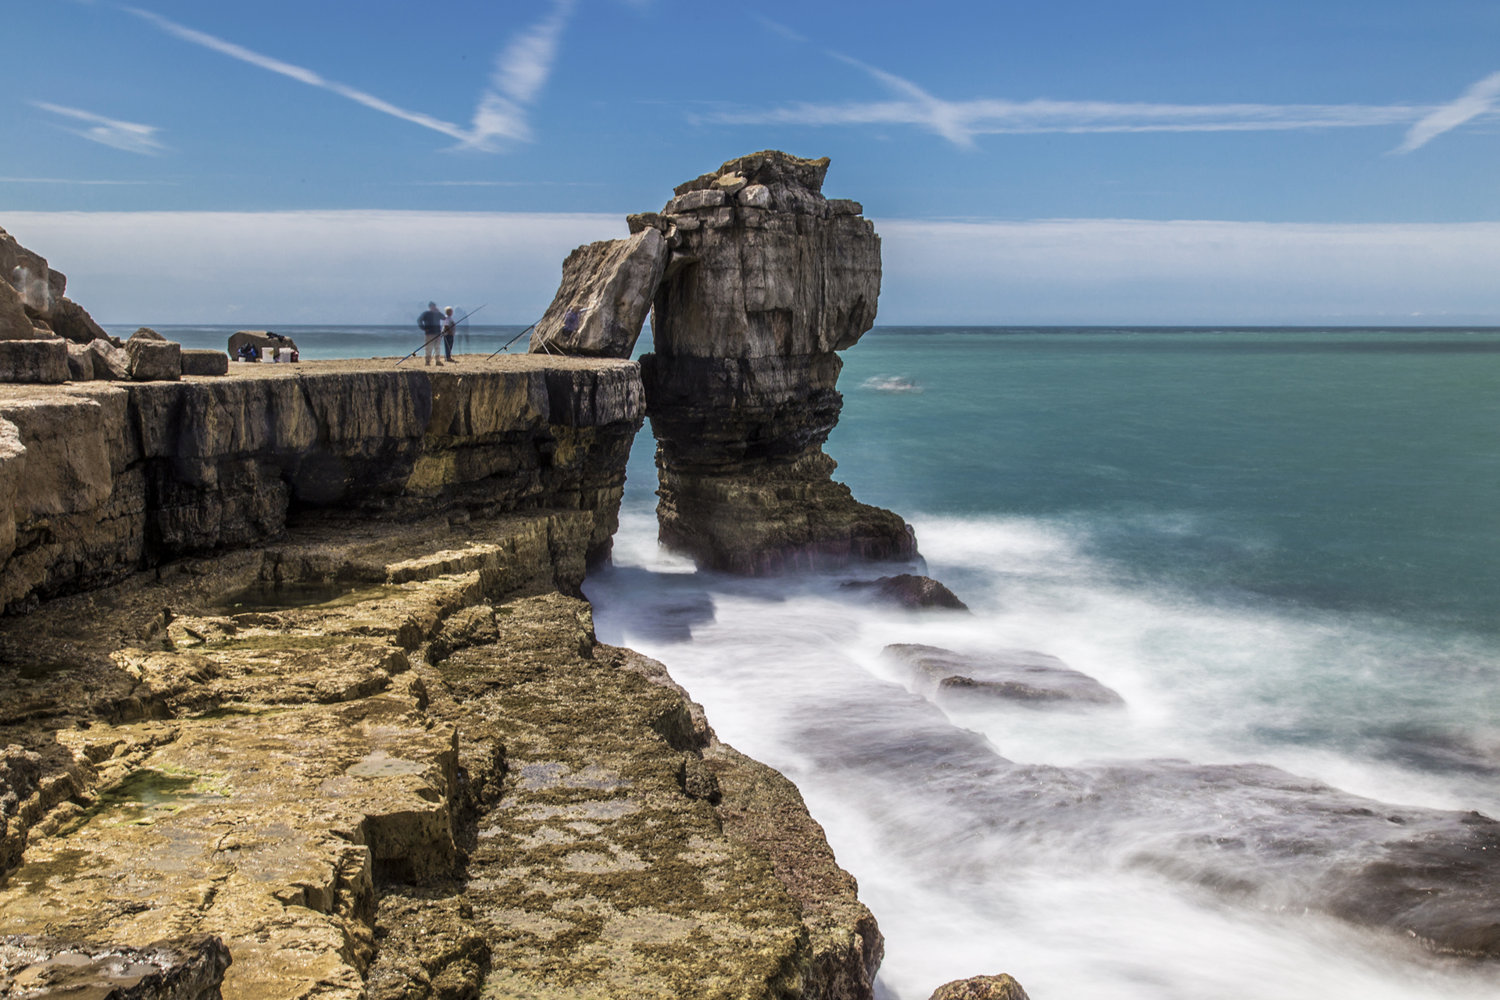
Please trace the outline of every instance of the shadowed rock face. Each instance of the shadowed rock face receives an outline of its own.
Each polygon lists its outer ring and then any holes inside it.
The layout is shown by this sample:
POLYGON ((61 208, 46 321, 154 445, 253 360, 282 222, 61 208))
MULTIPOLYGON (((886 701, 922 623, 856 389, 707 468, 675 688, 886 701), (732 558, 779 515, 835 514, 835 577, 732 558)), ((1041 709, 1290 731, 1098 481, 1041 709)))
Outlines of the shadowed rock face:
POLYGON ((916 555, 912 534, 898 515, 854 501, 847 488, 830 479, 836 464, 821 451, 843 405, 836 384, 841 364, 835 352, 851 346, 873 325, 880 280, 879 239, 855 202, 825 199, 820 190, 828 159, 804 160, 778 152, 763 152, 727 162, 717 171, 681 185, 661 213, 631 217, 632 228, 660 228, 672 249, 653 306, 654 353, 642 358, 648 412, 658 443, 660 539, 713 568, 755 575, 799 568, 836 567, 857 559, 906 559, 916 555))

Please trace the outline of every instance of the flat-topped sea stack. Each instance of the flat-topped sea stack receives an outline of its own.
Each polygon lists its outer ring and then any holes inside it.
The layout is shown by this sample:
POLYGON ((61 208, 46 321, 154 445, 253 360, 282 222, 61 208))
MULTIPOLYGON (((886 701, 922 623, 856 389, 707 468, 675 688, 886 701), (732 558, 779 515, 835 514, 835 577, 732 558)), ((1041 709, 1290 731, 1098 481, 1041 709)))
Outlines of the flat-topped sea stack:
POLYGON ((644 317, 639 295, 621 295, 620 275, 659 276, 652 298, 653 352, 641 358, 648 414, 658 445, 660 539, 711 568, 752 575, 841 566, 855 560, 909 559, 915 556, 914 536, 899 515, 855 501, 847 488, 831 479, 836 463, 821 449, 843 406, 835 384, 842 366, 837 352, 849 348, 874 324, 881 274, 880 241, 858 202, 825 198, 820 191, 829 163, 767 150, 726 162, 716 171, 680 185, 661 212, 629 216, 632 237, 579 249, 569 260, 560 294, 533 339, 532 350, 576 353, 630 352, 644 317))

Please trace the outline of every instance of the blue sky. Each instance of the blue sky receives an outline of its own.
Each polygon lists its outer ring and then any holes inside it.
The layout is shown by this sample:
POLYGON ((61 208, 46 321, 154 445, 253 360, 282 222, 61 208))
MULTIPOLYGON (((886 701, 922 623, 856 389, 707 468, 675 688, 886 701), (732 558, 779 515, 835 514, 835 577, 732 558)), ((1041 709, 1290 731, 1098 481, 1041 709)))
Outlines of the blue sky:
POLYGON ((623 235, 623 214, 661 207, 674 185, 740 154, 767 147, 834 159, 826 193, 861 200, 886 241, 882 323, 1500 322, 1500 5, 1492 2, 1168 2, 707 4, 646 0, 391 3, 50 0, 6 6, 0 133, 0 225, 69 274, 71 294, 106 322, 403 322, 426 298, 492 302, 493 321, 530 322, 550 300, 564 254, 577 243, 623 235))

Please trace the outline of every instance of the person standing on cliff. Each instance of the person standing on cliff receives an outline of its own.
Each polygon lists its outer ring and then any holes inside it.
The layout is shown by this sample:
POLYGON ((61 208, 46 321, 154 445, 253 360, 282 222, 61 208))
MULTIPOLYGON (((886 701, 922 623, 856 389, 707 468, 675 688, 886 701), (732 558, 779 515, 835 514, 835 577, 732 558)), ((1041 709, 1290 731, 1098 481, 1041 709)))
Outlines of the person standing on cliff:
POLYGON ((456 322, 453 315, 454 311, 452 305, 444 308, 444 314, 440 325, 442 336, 444 351, 447 361, 452 364, 455 360, 452 351, 456 329, 456 322))
POLYGON ((442 335, 443 314, 439 311, 436 303, 430 301, 427 309, 419 316, 417 324, 424 338, 425 363, 430 366, 435 358, 438 365, 442 365, 442 359, 439 353, 438 342, 442 335))

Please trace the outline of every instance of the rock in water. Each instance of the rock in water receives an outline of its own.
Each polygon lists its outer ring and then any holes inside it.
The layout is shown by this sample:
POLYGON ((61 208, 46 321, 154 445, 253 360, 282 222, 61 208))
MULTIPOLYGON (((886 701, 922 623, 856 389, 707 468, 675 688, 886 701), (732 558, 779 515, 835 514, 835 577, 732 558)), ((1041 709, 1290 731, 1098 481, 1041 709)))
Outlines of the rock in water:
POLYGON ((664 228, 672 249, 653 306, 654 353, 642 358, 648 412, 658 444, 661 541, 712 568, 753 575, 803 568, 833 568, 860 559, 909 559, 916 551, 912 532, 897 514, 855 501, 847 488, 831 479, 835 464, 821 449, 843 406, 835 385, 842 365, 835 352, 850 347, 873 325, 880 282, 879 238, 853 202, 829 202, 820 192, 828 162, 767 151, 727 162, 717 171, 680 186, 661 214, 632 218, 632 224, 664 228))
POLYGON ((1033 707, 1120 706, 1125 703, 1118 693, 1084 673, 1071 669, 1062 660, 1044 653, 1013 649, 1000 649, 981 654, 963 654, 939 647, 916 644, 887 645, 883 655, 904 665, 921 693, 939 703, 996 699, 1033 707))
POLYGON ((950 982, 938 988, 932 995, 930 1000, 1029 1000, 1028 996, 1019 983, 1007 973, 994 976, 981 976, 950 982))
POLYGON ((910 574, 899 574, 879 578, 873 581, 852 581, 841 586, 855 590, 871 590, 879 599, 912 609, 934 608, 951 610, 968 611, 968 606, 944 584, 929 577, 910 574))

